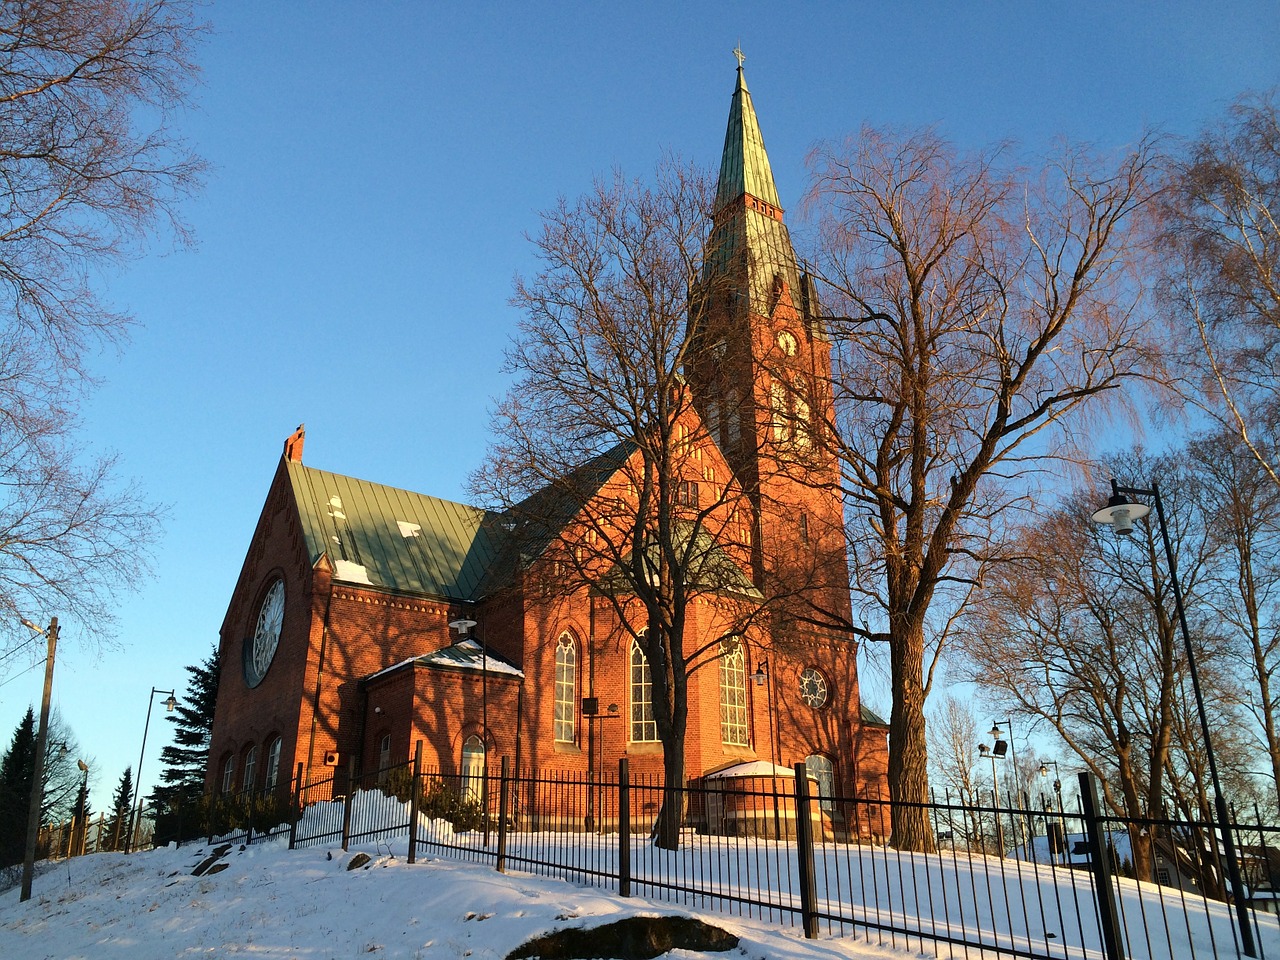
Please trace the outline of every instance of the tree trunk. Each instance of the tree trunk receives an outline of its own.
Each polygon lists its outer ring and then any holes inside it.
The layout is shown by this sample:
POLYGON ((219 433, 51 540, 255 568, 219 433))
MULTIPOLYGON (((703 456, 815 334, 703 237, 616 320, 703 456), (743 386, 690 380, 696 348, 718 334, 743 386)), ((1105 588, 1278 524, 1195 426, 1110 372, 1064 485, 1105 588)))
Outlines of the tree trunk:
POLYGON ((889 759, 888 772, 893 832, 891 842, 896 849, 932 853, 936 846, 927 806, 928 758, 924 712, 923 665, 923 623, 908 623, 902 632, 895 631, 891 641, 893 700, 889 729, 889 759))
POLYGON ((680 832, 684 819, 685 810, 684 765, 685 732, 683 728, 672 732, 671 742, 664 744, 664 781, 662 803, 654 830, 655 845, 661 849, 678 850, 680 843, 680 832))

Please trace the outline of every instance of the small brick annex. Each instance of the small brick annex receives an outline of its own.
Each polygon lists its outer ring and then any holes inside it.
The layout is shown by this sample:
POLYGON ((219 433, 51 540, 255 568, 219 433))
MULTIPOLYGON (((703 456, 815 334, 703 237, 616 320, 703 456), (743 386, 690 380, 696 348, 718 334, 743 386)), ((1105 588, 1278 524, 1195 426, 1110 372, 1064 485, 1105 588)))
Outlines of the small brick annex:
MULTIPOLYGON (((556 577, 553 556, 535 557, 526 569, 503 568, 501 515, 319 470, 302 463, 305 434, 300 426, 285 444, 221 628, 221 671, 207 776, 210 792, 285 791, 298 769, 313 780, 329 766, 366 772, 408 758, 420 741, 427 767, 458 775, 479 753, 491 763, 504 756, 528 770, 582 773, 612 770, 624 755, 637 776, 661 777, 663 755, 637 709, 638 668, 630 631, 643 615, 587 589, 547 590, 556 577), (473 620, 468 638, 449 625, 473 620)), ((832 422, 820 384, 831 368, 813 283, 797 266, 740 66, 731 107, 712 238, 738 237, 736 262, 723 257, 718 269, 741 289, 709 310, 696 336, 712 346, 685 370, 695 409, 690 427, 699 479, 750 491, 748 548, 724 550, 765 595, 801 575, 834 621, 852 622, 840 502, 831 462, 777 469, 784 438, 795 445, 794 428, 779 420, 782 407, 794 421, 800 410, 817 424, 832 422)), ((839 631, 774 616, 741 629, 741 600, 710 591, 696 598, 685 634, 690 651, 733 640, 690 678, 685 770, 690 780, 741 766, 758 778, 761 761, 785 767, 808 760, 823 788, 846 796, 885 797, 886 726, 860 705, 855 643, 839 631)), ((628 485, 622 467, 600 485, 599 496, 625 502, 628 485)))

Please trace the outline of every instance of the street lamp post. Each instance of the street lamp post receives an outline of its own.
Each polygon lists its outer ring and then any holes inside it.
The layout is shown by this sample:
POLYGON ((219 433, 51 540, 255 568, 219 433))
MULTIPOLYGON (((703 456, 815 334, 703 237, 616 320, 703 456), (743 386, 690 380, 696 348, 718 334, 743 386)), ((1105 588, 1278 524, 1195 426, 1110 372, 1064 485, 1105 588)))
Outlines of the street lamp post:
POLYGON ((1010 804, 1010 815, 1011 823, 1014 827, 1015 843, 1022 839, 1025 843, 1024 825, 1016 817, 1014 810, 1022 800, 1021 775, 1017 765, 1012 732, 1012 721, 1010 717, 1005 719, 1004 723, 1008 730, 1008 741, 1003 741, 1000 721, 996 721, 989 732, 993 740, 992 752, 994 757, 1003 758, 1007 750, 1009 761, 1010 777, 1006 794, 1010 804))
POLYGON ((30 629, 46 637, 47 649, 41 711, 37 733, 32 785, 29 802, 27 833, 21 884, 20 902, 30 900, 31 895, 37 839, 40 824, 43 795, 43 767, 47 744, 51 691, 59 629, 57 617, 52 617, 47 629, 40 627, 28 620, 22 618, 21 623, 30 629))
POLYGON ((1122 487, 1112 478, 1112 494, 1106 507, 1095 512, 1092 517, 1095 522, 1111 525, 1118 536, 1132 534, 1133 522, 1148 515, 1151 509, 1145 504, 1131 502, 1126 495, 1153 498, 1174 599, 1177 617, 1184 642, 1185 652, 1214 791, 1217 826, 1222 836, 1222 842, 1243 952, 1251 958, 1257 954, 1225 798, 1222 790, 1212 745, 1210 731, 1192 642, 1162 501, 1157 483, 1153 481, 1150 489, 1122 487))
POLYGON ((168 698, 164 701, 167 712, 171 712, 177 707, 177 701, 173 690, 162 690, 153 687, 149 695, 143 738, 136 773, 134 788, 136 812, 134 818, 134 823, 129 835, 126 839, 126 852, 137 850, 137 835, 140 828, 142 809, 141 779, 146 742, 149 729, 149 722, 154 699, 157 694, 168 694, 168 698))
POLYGON ((780 839, 780 816, 778 800, 777 767, 777 751, 774 727, 772 684, 767 660, 758 661, 756 672, 751 677, 754 684, 765 688, 769 743, 770 747, 770 767, 772 790, 772 800, 774 827, 774 839, 780 839))
MULTIPOLYGON (((488 678, 487 645, 484 636, 479 636, 482 656, 482 734, 481 738, 482 746, 483 768, 481 780, 481 804, 483 812, 483 827, 484 845, 488 847, 489 841, 488 773, 487 682, 488 678)), ((449 623, 449 627, 458 631, 461 640, 467 638, 470 630, 478 625, 478 621, 463 617, 449 623)))
POLYGON ((996 751, 983 743, 979 745, 980 755, 985 758, 989 758, 991 762, 993 785, 993 810, 996 828, 997 840, 1001 856, 1005 856, 1005 841, 999 809, 998 779, 995 761, 998 755, 996 751))
MULTIPOLYGON (((1058 853, 1063 854, 1063 862, 1066 863, 1066 833, 1062 799, 1059 767, 1057 761, 1045 759, 1040 762, 1039 771, 1042 780, 1047 779, 1049 765, 1053 766, 1055 779, 1052 785, 1060 818, 1060 830, 1061 834, 1058 838, 1058 853)), ((1046 835, 1049 831, 1049 820, 1046 811, 1046 835)), ((1046 806, 1043 800, 1043 791, 1041 791, 1042 801, 1042 806, 1046 806)), ((1055 853, 1051 844, 1050 854, 1055 853)))

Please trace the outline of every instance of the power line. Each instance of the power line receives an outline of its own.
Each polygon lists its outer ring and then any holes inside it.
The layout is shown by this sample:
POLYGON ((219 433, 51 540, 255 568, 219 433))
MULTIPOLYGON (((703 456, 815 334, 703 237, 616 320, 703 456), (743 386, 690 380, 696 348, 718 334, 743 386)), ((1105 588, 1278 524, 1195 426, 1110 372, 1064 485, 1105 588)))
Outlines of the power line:
POLYGON ((28 673, 42 666, 47 658, 46 657, 25 669, 3 681, 0 681, 0 688, 28 673))

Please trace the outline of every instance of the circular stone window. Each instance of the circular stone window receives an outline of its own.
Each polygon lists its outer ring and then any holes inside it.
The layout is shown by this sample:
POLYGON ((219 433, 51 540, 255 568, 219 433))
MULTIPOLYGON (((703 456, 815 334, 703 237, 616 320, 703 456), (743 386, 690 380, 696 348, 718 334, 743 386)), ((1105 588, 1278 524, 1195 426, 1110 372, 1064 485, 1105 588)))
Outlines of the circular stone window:
POLYGON ((260 607, 253 636, 244 645, 244 672, 246 681, 250 687, 255 687, 261 682, 270 666, 279 642, 283 622, 285 594, 283 579, 276 579, 268 589, 260 607))
POLYGON ((817 669, 811 667, 805 669, 800 675, 800 698, 807 705, 813 708, 823 707, 828 702, 828 687, 826 679, 817 669))

